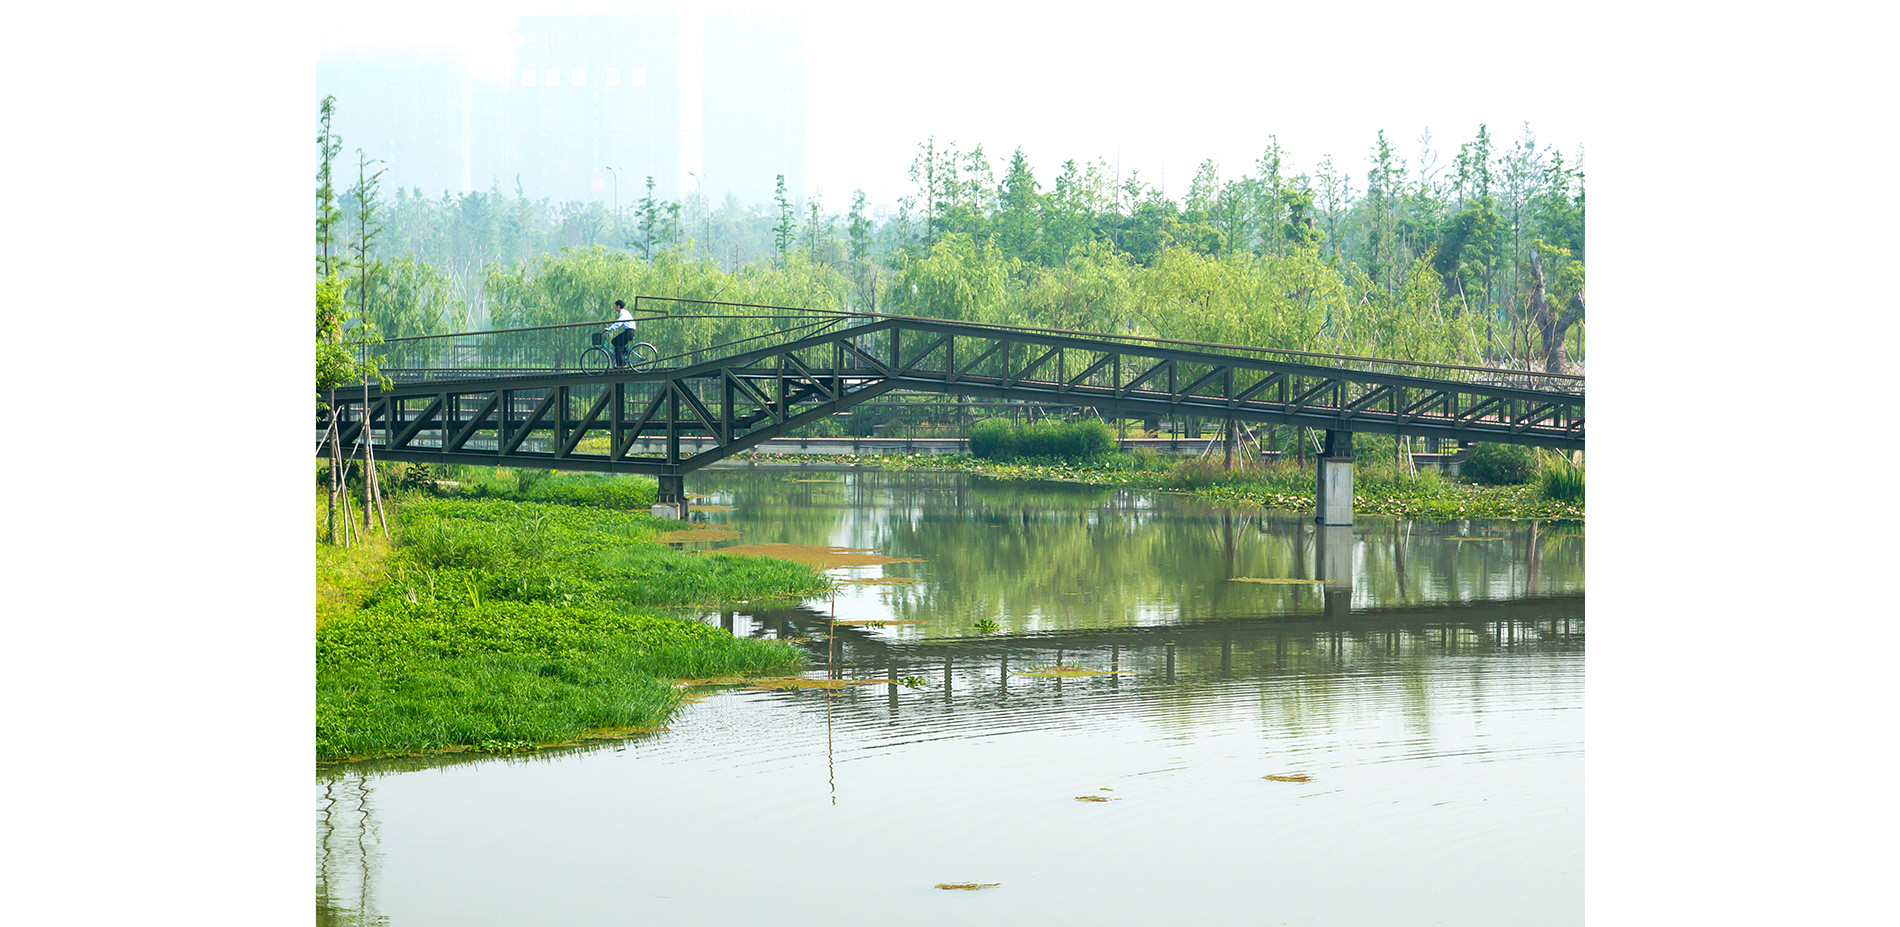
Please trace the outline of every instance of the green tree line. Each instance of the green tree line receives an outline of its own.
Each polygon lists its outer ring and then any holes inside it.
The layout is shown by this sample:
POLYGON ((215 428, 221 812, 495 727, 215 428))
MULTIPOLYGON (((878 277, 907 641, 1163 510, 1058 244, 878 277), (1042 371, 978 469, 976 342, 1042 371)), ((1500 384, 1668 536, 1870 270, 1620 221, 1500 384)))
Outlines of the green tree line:
MULTIPOLYGON (((1501 143, 1485 125, 1446 158, 1425 133, 1408 156, 1382 131, 1375 134, 1358 174, 1330 154, 1303 172, 1276 139, 1242 171, 1203 161, 1178 201, 1133 172, 1123 177, 1104 161, 1064 161, 1053 177, 1039 179, 1020 147, 998 167, 980 145, 966 150, 933 138, 919 144, 896 214, 875 222, 860 190, 838 214, 819 199, 788 194, 781 176, 773 202, 747 205, 730 195, 715 206, 696 194, 668 202, 646 177, 645 193, 618 211, 597 201, 560 203, 530 199, 519 185, 432 198, 412 188, 384 197, 364 161, 358 183, 319 210, 319 248, 341 283, 341 301, 384 337, 602 319, 612 299, 640 295, 872 311, 1437 361, 1555 370, 1581 361, 1585 251, 1583 159, 1540 144, 1527 123, 1516 140, 1501 143)), ((760 323, 684 320, 641 330, 667 353, 715 344, 761 330, 760 323)))

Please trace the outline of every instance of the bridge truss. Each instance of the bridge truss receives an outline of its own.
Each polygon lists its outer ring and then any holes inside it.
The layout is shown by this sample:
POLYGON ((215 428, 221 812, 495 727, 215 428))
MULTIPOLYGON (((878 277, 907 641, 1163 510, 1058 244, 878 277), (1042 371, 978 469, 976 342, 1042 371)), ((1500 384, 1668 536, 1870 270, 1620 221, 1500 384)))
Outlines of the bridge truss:
POLYGON ((367 433, 379 460, 653 474, 661 478, 663 498, 678 490, 680 476, 888 392, 903 391, 1090 407, 1107 419, 1196 416, 1217 421, 1305 426, 1341 435, 1360 432, 1577 449, 1584 447, 1584 391, 1581 377, 1291 352, 868 314, 827 314, 717 349, 665 359, 653 369, 589 375, 553 363, 495 362, 494 352, 469 347, 469 340, 434 344, 433 354, 454 362, 429 366, 400 363, 401 345, 382 346, 389 385, 338 391, 339 440, 347 451, 367 433))

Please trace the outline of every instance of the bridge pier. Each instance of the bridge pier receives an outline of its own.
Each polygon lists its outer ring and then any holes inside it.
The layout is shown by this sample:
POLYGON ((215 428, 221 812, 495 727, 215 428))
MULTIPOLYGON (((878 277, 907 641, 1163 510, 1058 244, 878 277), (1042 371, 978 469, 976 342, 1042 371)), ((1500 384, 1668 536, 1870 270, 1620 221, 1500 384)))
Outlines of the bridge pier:
POLYGON ((1326 432, 1325 446, 1317 461, 1316 472, 1316 521, 1322 525, 1350 526, 1352 522, 1353 504, 1353 459, 1350 430, 1328 428, 1326 432))
POLYGON ((683 484, 684 473, 662 473, 657 476, 658 484, 658 491, 652 511, 653 516, 683 520, 688 516, 688 503, 683 484))

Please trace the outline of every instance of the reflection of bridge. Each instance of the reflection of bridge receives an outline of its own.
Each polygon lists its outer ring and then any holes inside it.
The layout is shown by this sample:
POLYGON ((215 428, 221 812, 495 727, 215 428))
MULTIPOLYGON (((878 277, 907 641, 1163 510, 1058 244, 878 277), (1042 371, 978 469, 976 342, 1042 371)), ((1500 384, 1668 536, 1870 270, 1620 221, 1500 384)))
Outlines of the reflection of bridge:
POLYGON ((1351 434, 1361 432, 1578 449, 1584 446, 1584 390, 1582 377, 892 316, 744 306, 720 316, 678 314, 649 318, 642 337, 675 321, 720 319, 724 330, 745 337, 663 358, 653 369, 592 375, 574 371, 573 346, 598 324, 433 336, 376 345, 389 386, 337 392, 341 443, 347 451, 365 432, 382 460, 652 474, 660 480, 660 502, 684 507, 684 474, 889 392, 907 391, 1091 407, 1104 418, 1196 417, 1224 422, 1230 441, 1241 423, 1306 426, 1328 434, 1318 471, 1320 520, 1333 525, 1351 522, 1351 434))
POLYGON ((902 669, 941 664, 946 698, 953 668, 1000 667, 1002 684, 1007 685, 1010 667, 1055 664, 1118 672, 1138 671, 1174 683, 1177 661, 1192 657, 1226 675, 1234 672, 1234 652, 1269 642, 1283 659, 1290 642, 1303 642, 1306 650, 1338 657, 1347 641, 1380 643, 1391 653, 1405 636, 1431 652, 1452 653, 1527 645, 1580 646, 1585 632, 1583 594, 1528 597, 1468 603, 1389 607, 1346 613, 1329 607, 1325 611, 1235 618, 1176 625, 1073 629, 1039 633, 922 640, 891 640, 857 624, 836 624, 811 606, 757 610, 743 617, 731 611, 719 615, 720 625, 737 634, 766 630, 776 637, 820 638, 833 634, 840 645, 828 668, 832 678, 845 678, 849 666, 892 679, 902 669))

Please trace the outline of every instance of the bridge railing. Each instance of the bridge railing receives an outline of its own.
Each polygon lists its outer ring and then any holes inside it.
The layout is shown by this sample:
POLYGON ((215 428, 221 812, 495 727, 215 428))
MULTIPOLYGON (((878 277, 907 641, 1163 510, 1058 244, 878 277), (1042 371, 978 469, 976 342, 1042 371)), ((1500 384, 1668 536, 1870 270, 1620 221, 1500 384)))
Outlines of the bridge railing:
MULTIPOLYGON (((635 298, 636 340, 655 344, 661 367, 686 366, 798 338, 886 321, 958 328, 971 334, 1032 340, 1042 335, 1096 341, 1098 350, 1138 351, 1154 349, 1321 366, 1353 371, 1577 394, 1584 393, 1584 377, 1529 370, 1429 362, 1181 340, 1141 335, 1113 334, 896 315, 658 297, 635 298)), ((580 372, 582 355, 592 344, 591 336, 613 320, 604 320, 394 339, 366 347, 379 360, 384 374, 396 381, 475 378, 501 375, 580 372)))
MULTIPOLYGON (((400 338, 355 347, 378 360, 382 374, 396 381, 465 379, 522 374, 580 372, 581 358, 612 319, 400 338)), ((840 325, 855 314, 781 307, 679 300, 664 310, 641 306, 646 297, 636 299, 634 340, 654 344, 659 366, 668 367, 700 362, 791 337, 799 337, 840 325)))

